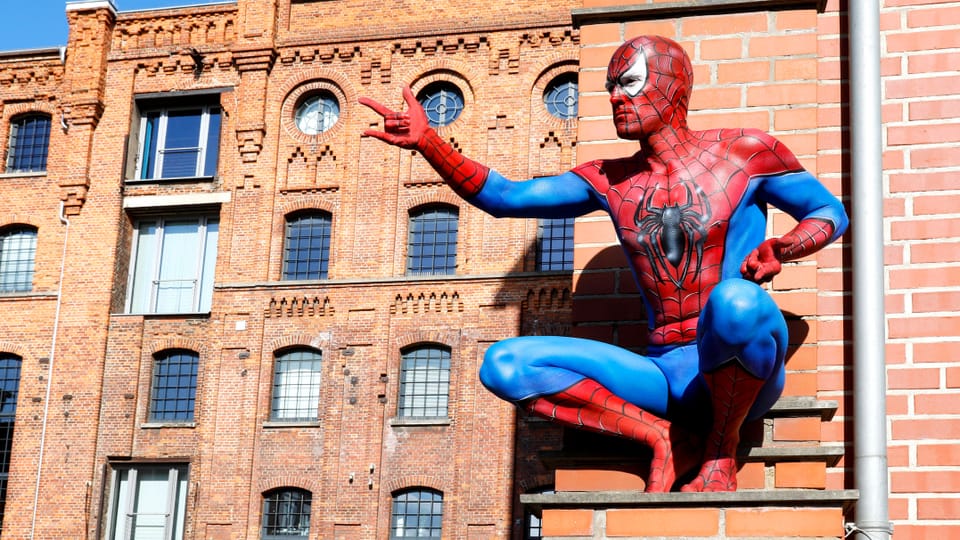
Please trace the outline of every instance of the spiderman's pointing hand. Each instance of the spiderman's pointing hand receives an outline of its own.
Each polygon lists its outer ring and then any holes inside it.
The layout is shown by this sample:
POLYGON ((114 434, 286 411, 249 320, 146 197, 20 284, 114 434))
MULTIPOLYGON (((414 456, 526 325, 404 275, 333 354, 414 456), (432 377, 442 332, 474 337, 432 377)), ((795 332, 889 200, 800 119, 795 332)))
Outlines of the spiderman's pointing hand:
POLYGON ((369 98, 361 97, 359 103, 372 109, 384 118, 384 131, 369 129, 364 131, 364 135, 372 136, 389 144, 408 149, 422 149, 422 140, 429 128, 427 117, 422 107, 409 87, 403 87, 403 97, 407 105, 407 112, 396 112, 369 98))

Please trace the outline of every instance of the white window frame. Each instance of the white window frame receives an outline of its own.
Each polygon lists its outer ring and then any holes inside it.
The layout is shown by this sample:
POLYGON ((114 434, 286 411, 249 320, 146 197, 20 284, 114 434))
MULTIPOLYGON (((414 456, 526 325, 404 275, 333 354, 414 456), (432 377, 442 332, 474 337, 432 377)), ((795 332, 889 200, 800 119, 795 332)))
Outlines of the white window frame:
MULTIPOLYGON (((134 231, 129 270, 125 312, 143 314, 210 313, 212 300, 213 279, 215 271, 219 233, 219 216, 208 214, 183 214, 173 213, 140 217, 134 224, 134 231), (193 292, 189 309, 165 310, 158 309, 160 297, 161 276, 167 223, 176 220, 192 220, 197 220, 197 245, 193 260, 197 262, 194 277, 188 281, 193 281, 193 292), (142 240, 141 226, 148 221, 156 223, 156 238, 153 246, 146 245, 142 240), (144 257, 150 268, 141 269, 145 273, 140 276, 140 261, 144 257), (149 298, 144 301, 141 296, 144 285, 149 287, 149 298), (215 236, 210 236, 209 227, 215 223, 217 227, 215 236), (150 249, 151 253, 141 253, 141 249, 150 249), (147 286, 140 283, 145 279, 149 282, 147 286)), ((178 256, 187 256, 181 252, 178 256)))
POLYGON ((160 518, 163 520, 162 540, 183 540, 186 520, 189 472, 187 464, 139 464, 134 466, 112 468, 110 478, 111 494, 108 505, 107 540, 137 540, 133 527, 136 516, 160 518), (152 512, 137 512, 136 503, 142 487, 139 483, 139 472, 147 470, 167 470, 167 494, 164 508, 151 508, 152 512), (132 494, 131 486, 136 488, 132 494))
MULTIPOLYGON (((207 104, 182 104, 164 107, 143 107, 140 116, 138 143, 134 181, 144 181, 167 180, 182 178, 209 178, 213 176, 203 174, 206 168, 206 162, 209 151, 208 145, 211 111, 215 109, 219 110, 221 123, 220 129, 222 133, 222 108, 219 103, 209 103, 207 104), (200 131, 198 135, 198 156, 195 170, 193 175, 176 177, 170 176, 162 176, 164 156, 166 151, 167 131, 169 116, 171 112, 184 111, 194 109, 201 109, 200 131), (147 125, 150 113, 160 113, 157 133, 153 135, 157 139, 156 155, 152 156, 154 163, 153 176, 144 177, 143 167, 146 148, 147 125)), ((219 133, 215 144, 220 145, 219 133)))

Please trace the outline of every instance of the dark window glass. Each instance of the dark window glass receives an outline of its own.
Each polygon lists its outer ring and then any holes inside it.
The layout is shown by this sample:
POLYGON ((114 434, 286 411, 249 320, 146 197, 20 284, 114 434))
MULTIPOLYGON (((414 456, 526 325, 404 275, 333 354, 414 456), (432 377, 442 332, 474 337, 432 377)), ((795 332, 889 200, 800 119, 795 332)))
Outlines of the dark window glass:
POLYGON ((8 227, 0 233, 0 292, 17 292, 30 291, 32 287, 36 249, 37 233, 36 229, 24 226, 8 227))
POLYGON ((191 351, 178 350, 162 353, 156 356, 154 364, 154 371, 150 407, 150 421, 157 422, 188 422, 194 420, 194 414, 199 356, 191 351))
MULTIPOLYGON (((527 510, 525 513, 526 519, 525 540, 540 540, 542 537, 542 511, 538 509, 536 510, 527 510)), ((547 488, 528 491, 528 493, 543 494, 547 494, 554 493, 553 489, 547 488)))
POLYGON ((311 504, 312 496, 310 492, 299 489, 278 489, 264 495, 262 540, 282 540, 294 537, 308 537, 310 528, 311 504))
POLYGON ((18 357, 8 354, 0 354, 0 526, 2 526, 5 506, 7 485, 12 452, 15 417, 16 412, 22 360, 18 357))
POLYGON ((318 352, 310 350, 296 350, 277 355, 275 363, 271 415, 271 420, 300 421, 309 421, 318 419, 318 412, 321 376, 321 356, 318 352))
POLYGON ((448 416, 448 407, 450 376, 450 349, 433 346, 420 346, 407 350, 402 354, 400 380, 398 417, 425 417, 429 418, 444 417, 448 416))
POLYGON ((577 118, 578 112, 578 87, 576 74, 570 73, 559 76, 551 81, 546 88, 543 96, 545 105, 549 113, 554 116, 566 120, 577 118))
POLYGON ((138 179, 185 178, 216 175, 221 123, 219 106, 209 105, 190 108, 180 108, 149 110, 142 113, 141 128, 141 147, 138 179))
POLYGON ((555 219, 539 219, 538 226, 536 263, 538 271, 565 270, 573 270, 573 236, 574 218, 557 218, 555 219))
POLYGON ((458 228, 458 211, 455 207, 433 206, 411 214, 408 244, 407 275, 447 275, 456 273, 457 238, 458 228))
POLYGON ((393 500, 391 522, 391 539, 410 537, 427 538, 441 538, 443 509, 443 496, 441 492, 428 489, 411 489, 395 495, 393 500))
POLYGON ((424 109, 431 127, 439 127, 448 125, 457 119, 464 109, 464 99, 460 89, 451 83, 443 81, 428 84, 416 97, 424 109))
POLYGON ((297 214, 287 218, 284 251, 283 280, 327 279, 331 236, 331 219, 329 214, 316 212, 297 214))
POLYGON ((50 131, 50 117, 45 115, 31 114, 16 118, 11 122, 7 166, 7 172, 41 172, 46 170, 50 131))

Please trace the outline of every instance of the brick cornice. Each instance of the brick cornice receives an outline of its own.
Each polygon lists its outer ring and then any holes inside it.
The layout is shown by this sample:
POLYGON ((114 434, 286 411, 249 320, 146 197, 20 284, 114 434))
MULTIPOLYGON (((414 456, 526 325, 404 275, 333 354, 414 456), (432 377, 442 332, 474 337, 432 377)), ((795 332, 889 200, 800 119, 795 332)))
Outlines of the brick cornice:
POLYGON ((278 53, 274 48, 256 48, 254 49, 235 49, 232 51, 233 61, 240 73, 259 70, 270 71, 275 63, 278 53))
POLYGON ((689 0, 676 2, 611 6, 574 9, 572 15, 574 27, 590 24, 671 18, 684 16, 739 13, 764 11, 797 9, 815 9, 819 12, 823 12, 827 0, 689 0))

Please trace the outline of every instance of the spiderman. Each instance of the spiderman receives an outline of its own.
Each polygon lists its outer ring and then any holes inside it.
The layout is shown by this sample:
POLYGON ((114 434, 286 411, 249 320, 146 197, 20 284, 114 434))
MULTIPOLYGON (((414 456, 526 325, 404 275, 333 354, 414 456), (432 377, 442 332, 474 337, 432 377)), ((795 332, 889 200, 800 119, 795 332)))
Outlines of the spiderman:
POLYGON ((434 132, 409 87, 403 91, 407 112, 396 112, 366 97, 359 101, 384 117, 384 131, 367 130, 365 134, 403 148, 416 149, 462 198, 494 216, 555 218, 577 216, 600 209, 609 213, 642 293, 650 326, 649 348, 643 356, 607 343, 559 336, 523 336, 500 341, 489 348, 480 369, 480 381, 495 394, 528 411, 566 425, 628 438, 650 447, 653 455, 646 491, 667 492, 689 472, 693 479, 681 491, 736 491, 736 454, 741 424, 768 411, 783 390, 787 329, 782 313, 761 285, 781 271, 781 263, 809 255, 841 236, 848 223, 842 204, 819 183, 779 141, 760 131, 748 129, 689 130, 685 119, 693 77, 690 61, 680 45, 663 37, 643 36, 628 40, 615 51, 608 68, 606 83, 618 137, 640 141, 641 149, 630 157, 589 162, 558 176, 515 182, 460 154, 434 132), (767 203, 792 215, 799 224, 782 237, 765 239, 767 203))

